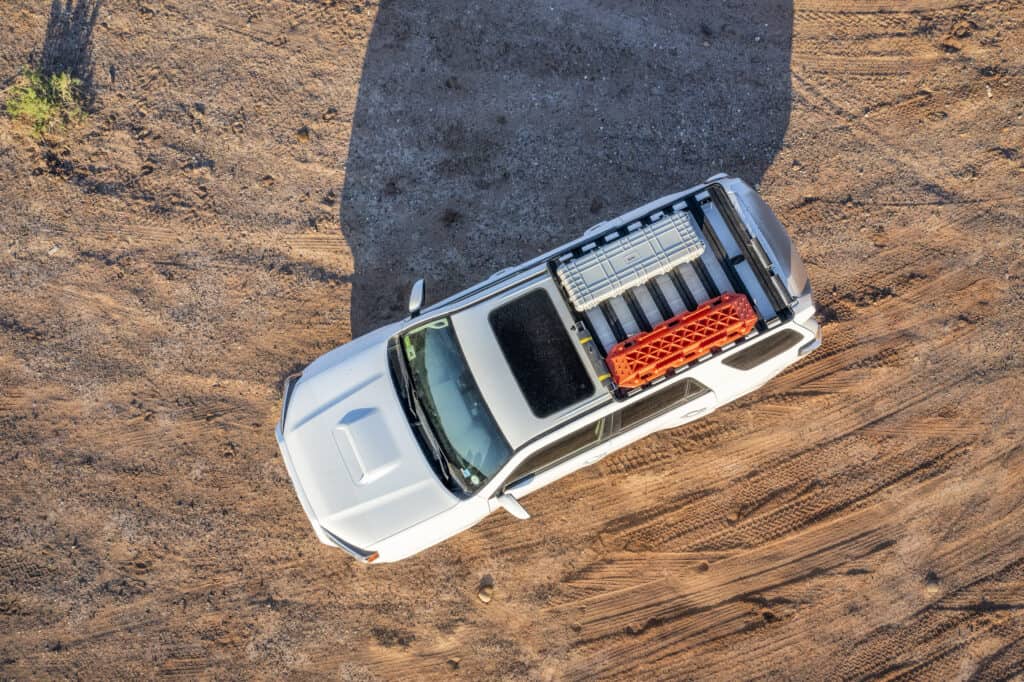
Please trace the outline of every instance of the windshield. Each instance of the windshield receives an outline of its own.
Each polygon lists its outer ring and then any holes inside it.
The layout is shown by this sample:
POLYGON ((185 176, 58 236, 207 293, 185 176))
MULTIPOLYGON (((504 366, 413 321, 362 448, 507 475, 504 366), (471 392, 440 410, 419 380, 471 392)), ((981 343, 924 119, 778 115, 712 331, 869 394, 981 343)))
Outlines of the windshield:
POLYGON ((401 337, 402 347, 407 363, 414 393, 449 465, 449 469, 465 490, 472 492, 484 485, 510 458, 511 450, 484 401, 462 353, 449 319, 443 318, 413 329, 401 337))

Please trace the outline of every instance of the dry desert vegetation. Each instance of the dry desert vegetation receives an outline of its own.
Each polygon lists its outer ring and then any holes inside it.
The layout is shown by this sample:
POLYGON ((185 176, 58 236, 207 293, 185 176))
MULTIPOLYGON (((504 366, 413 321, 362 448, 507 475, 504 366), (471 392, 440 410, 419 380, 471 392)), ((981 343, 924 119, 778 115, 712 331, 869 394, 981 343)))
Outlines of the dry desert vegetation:
POLYGON ((0 130, 0 677, 614 679, 1013 679, 1024 667, 1024 259, 1024 7, 1016 0, 736 0, 724 2, 397 2, 315 0, 4 0, 0 9, 0 83, 9 88, 25 63, 74 75, 87 117, 39 135, 4 115, 0 130), (529 522, 498 513, 454 539, 400 564, 364 567, 317 543, 293 492, 273 437, 282 378, 327 350, 402 314, 408 284, 422 274, 434 300, 578 235, 585 227, 721 170, 755 183, 792 233, 808 265, 824 325, 823 349, 757 392, 697 423, 650 438, 528 499, 529 522))

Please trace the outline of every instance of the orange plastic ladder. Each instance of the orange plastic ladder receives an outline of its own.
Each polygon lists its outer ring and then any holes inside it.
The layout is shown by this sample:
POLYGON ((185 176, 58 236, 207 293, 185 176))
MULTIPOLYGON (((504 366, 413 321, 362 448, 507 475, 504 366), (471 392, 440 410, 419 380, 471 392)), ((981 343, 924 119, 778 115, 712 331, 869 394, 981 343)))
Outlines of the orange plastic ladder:
POLYGON ((615 384, 624 388, 635 388, 665 374, 672 369, 683 366, 715 349, 729 344, 747 335, 757 323, 757 315, 745 294, 725 293, 703 303, 694 310, 682 313, 660 323, 649 332, 637 334, 615 345, 607 356, 606 361, 615 384))

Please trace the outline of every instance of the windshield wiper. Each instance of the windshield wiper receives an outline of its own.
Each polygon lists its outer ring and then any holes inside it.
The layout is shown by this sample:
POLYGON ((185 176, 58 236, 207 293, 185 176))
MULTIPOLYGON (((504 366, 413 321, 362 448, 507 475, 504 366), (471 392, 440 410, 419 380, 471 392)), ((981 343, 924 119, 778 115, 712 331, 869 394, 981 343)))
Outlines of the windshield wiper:
POLYGON ((450 465, 445 457, 438 448, 437 448, 435 443, 432 449, 432 453, 436 461, 437 461, 446 481, 450 481, 453 480, 450 465))
POLYGON ((404 395, 406 406, 414 423, 419 424, 422 420, 414 387, 411 377, 407 374, 403 372, 404 395))
POLYGON ((397 366, 398 373, 401 379, 398 392, 403 400, 407 411, 413 423, 419 423, 420 419, 417 408, 412 379, 399 349, 394 352, 396 356, 393 364, 397 366))
POLYGON ((422 405, 416 392, 415 383, 407 366, 405 358, 399 353, 398 362, 404 389, 404 397, 410 413, 412 423, 421 433, 446 482, 454 480, 451 470, 451 465, 443 451, 432 430, 422 405))
POLYGON ((418 421, 414 423, 421 430, 428 445, 432 455, 437 462, 442 473, 446 481, 453 480, 450 464, 435 436, 432 431, 427 419, 425 419, 420 405, 413 390, 411 394, 419 416, 418 421))

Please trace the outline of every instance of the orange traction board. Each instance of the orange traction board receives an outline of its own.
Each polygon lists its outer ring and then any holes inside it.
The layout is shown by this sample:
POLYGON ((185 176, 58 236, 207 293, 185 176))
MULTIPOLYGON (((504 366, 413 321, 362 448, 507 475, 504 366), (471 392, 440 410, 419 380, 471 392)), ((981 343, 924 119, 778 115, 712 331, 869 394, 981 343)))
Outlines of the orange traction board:
POLYGON ((685 365, 717 348, 727 345, 747 335, 756 325, 758 318, 747 297, 736 293, 726 293, 703 303, 694 310, 682 313, 660 323, 649 332, 637 334, 615 345, 607 355, 606 361, 614 383, 622 388, 636 388, 665 374, 671 370, 685 365))

